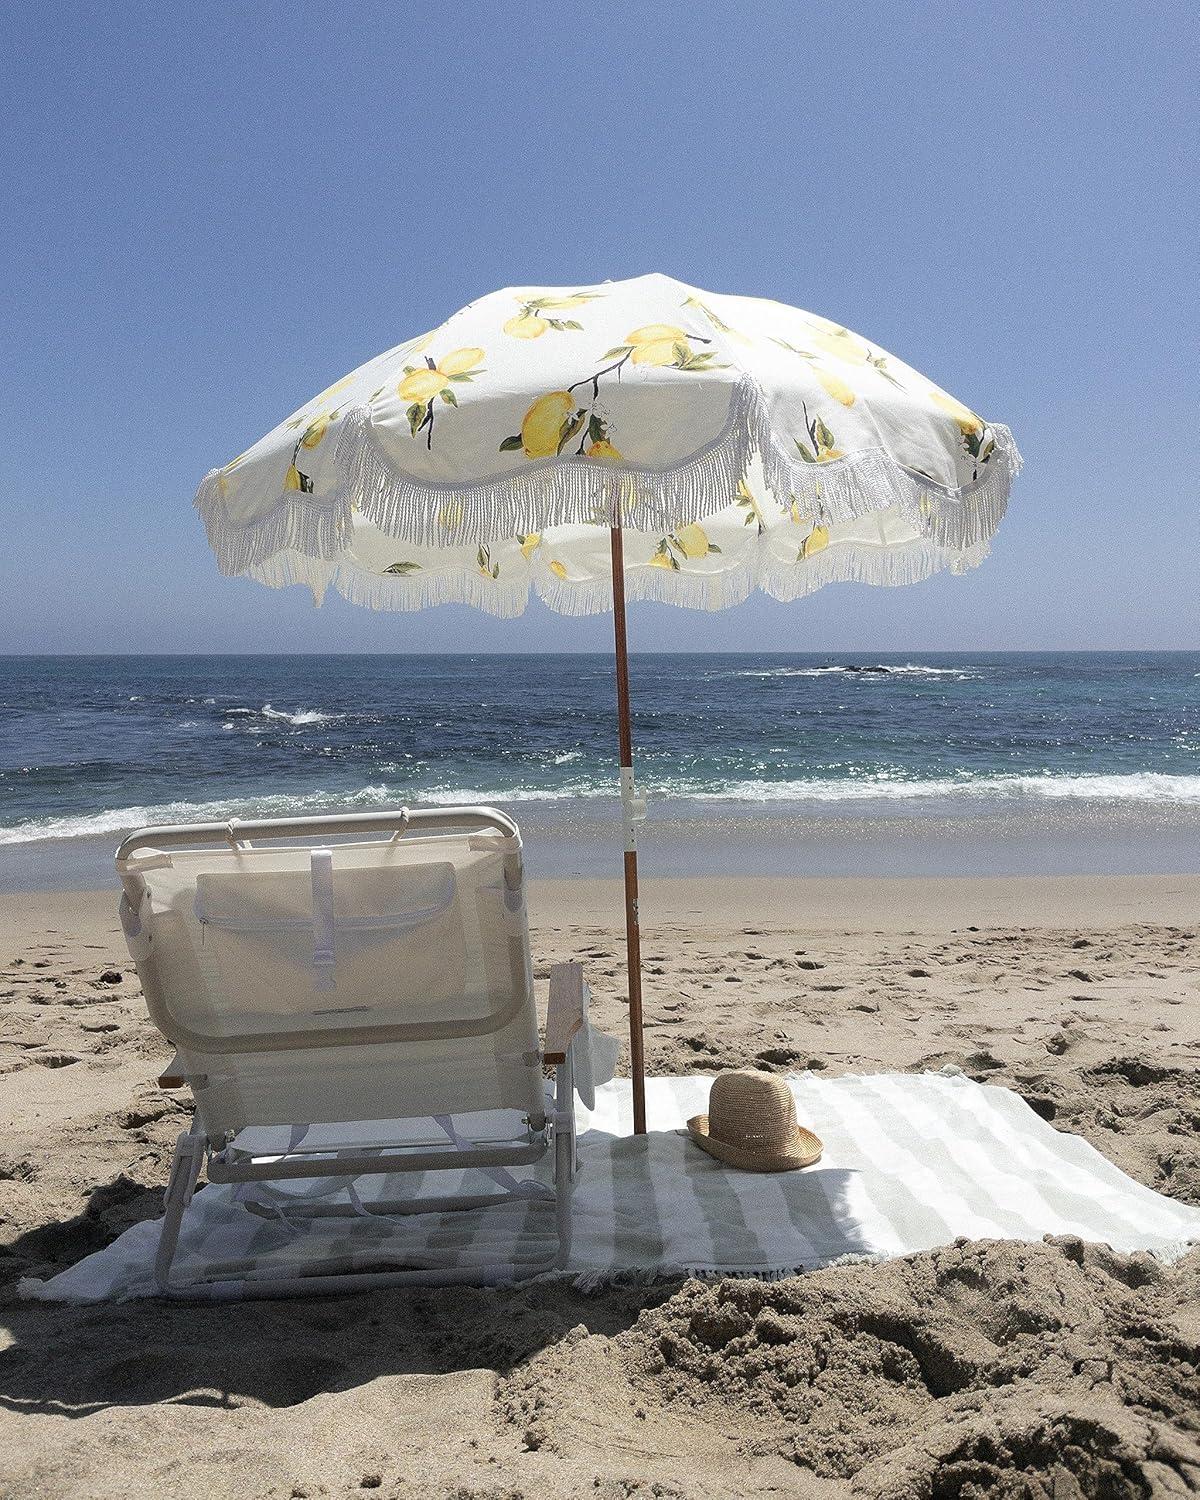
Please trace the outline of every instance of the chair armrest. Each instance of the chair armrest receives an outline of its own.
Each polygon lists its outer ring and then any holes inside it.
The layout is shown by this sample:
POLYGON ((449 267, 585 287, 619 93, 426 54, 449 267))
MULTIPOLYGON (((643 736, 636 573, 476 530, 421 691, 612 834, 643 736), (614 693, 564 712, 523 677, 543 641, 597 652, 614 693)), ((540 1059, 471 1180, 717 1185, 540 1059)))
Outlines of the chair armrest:
POLYGON ((178 1054, 176 1054, 166 1068, 159 1076, 157 1080, 158 1084, 161 1088, 169 1090, 187 1087, 189 1082, 188 1076, 184 1071, 183 1065, 178 1054))
POLYGON ((587 993, 582 966, 576 962, 566 962, 551 967, 550 988, 542 1061, 547 1064, 564 1064, 572 1039, 583 1027, 586 1015, 587 993))

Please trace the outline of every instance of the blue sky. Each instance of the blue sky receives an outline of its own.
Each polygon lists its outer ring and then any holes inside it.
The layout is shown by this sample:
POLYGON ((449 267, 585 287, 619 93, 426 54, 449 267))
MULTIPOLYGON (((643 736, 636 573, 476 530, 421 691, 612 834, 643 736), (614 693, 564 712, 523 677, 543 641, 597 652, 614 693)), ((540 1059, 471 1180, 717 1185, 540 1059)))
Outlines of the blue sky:
POLYGON ((191 502, 199 478, 335 377, 484 292, 510 283, 581 283, 660 270, 710 289, 770 296, 836 317, 899 355, 1016 434, 1027 462, 992 557, 978 573, 895 591, 843 585, 789 607, 760 598, 718 616, 639 605, 630 624, 635 649, 859 649, 1198 647, 1197 348, 1196 176, 1200 115, 1193 74, 1200 37, 1192 5, 629 4, 564 9, 447 0, 435 8, 376 4, 25 7, 0 60, 6 142, 0 167, 0 379, 5 405, 0 651, 598 649, 610 644, 609 617, 567 622, 534 605, 522 620, 498 623, 456 606, 409 616, 374 614, 218 577, 191 502))

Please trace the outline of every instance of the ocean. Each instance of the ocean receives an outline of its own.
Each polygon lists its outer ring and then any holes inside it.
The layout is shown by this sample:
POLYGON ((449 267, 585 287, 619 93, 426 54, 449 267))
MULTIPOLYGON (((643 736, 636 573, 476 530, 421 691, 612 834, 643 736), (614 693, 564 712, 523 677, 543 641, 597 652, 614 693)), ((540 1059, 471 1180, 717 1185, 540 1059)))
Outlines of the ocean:
MULTIPOLYGON (((642 842, 647 873, 796 874, 1170 873, 1200 871, 1200 653, 938 653, 861 654, 637 654, 631 661, 636 765, 651 807, 642 842)), ((496 804, 521 822, 534 874, 619 874, 613 662, 606 655, 348 656, 0 657, 0 890, 93 886, 112 880, 111 852, 122 833, 143 824, 442 802, 496 804)))

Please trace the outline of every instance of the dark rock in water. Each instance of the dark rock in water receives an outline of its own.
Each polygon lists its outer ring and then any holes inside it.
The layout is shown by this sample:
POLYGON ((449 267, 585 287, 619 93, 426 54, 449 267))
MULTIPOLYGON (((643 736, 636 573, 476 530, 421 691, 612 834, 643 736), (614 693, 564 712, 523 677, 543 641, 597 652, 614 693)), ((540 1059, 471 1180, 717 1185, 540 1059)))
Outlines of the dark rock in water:
POLYGON ((847 672, 882 675, 890 675, 891 669, 881 665, 845 664, 841 669, 847 672))

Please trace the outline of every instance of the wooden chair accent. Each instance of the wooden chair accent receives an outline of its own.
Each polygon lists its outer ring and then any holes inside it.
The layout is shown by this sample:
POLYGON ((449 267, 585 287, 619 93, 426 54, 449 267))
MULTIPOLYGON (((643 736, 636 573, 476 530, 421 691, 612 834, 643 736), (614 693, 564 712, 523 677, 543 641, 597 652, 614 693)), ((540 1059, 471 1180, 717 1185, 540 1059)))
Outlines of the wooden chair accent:
POLYGON ((586 1003, 584 973, 582 966, 576 962, 563 962, 552 967, 550 978, 550 989, 542 1057, 543 1063, 552 1065, 564 1063, 572 1040, 583 1027, 586 1011, 586 1003))

